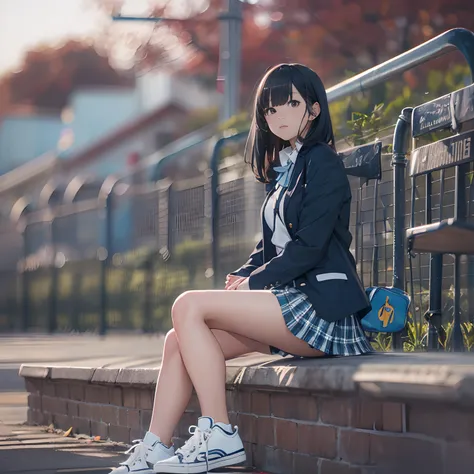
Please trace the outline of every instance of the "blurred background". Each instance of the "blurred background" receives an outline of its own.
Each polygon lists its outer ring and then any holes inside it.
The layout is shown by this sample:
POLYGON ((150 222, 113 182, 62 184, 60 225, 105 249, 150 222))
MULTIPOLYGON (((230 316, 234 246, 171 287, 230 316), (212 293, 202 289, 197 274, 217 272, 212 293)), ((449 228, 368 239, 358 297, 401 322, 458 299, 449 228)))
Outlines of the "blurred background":
MULTIPOLYGON (((280 62, 299 62, 314 68, 329 88, 458 26, 474 30, 474 11, 471 0, 358 0, 155 0, 104 1, 98 0, 0 0, 0 225, 0 331, 5 333, 75 331, 105 332, 113 330, 164 331, 170 327, 169 307, 180 292, 193 288, 222 288, 225 274, 243 264, 260 235, 259 211, 265 191, 243 163, 242 154, 255 85, 268 67, 280 62)), ((404 107, 413 107, 470 84, 472 74, 462 54, 455 51, 393 77, 367 90, 330 101, 338 151, 380 139, 383 146, 382 181, 374 197, 374 184, 353 179, 353 248, 364 284, 391 284, 393 276, 393 186, 390 162, 395 121, 404 107)), ((407 340, 406 350, 425 349, 426 326, 422 316, 428 305, 429 260, 420 257, 415 261, 416 337, 407 340)), ((471 259, 463 259, 460 305, 467 349, 474 343, 474 273, 471 259)), ((448 332, 454 309, 453 260, 446 256, 443 280, 443 322, 448 332)), ((446 186, 445 217, 454 214, 454 173, 447 172, 446 186)), ((472 162, 467 173, 467 218, 473 218, 472 162)), ((420 224, 424 215, 423 206, 416 209, 415 221, 420 224)), ((410 219, 409 193, 407 189, 406 228, 410 219)), ((382 340, 377 347, 386 348, 382 340)))

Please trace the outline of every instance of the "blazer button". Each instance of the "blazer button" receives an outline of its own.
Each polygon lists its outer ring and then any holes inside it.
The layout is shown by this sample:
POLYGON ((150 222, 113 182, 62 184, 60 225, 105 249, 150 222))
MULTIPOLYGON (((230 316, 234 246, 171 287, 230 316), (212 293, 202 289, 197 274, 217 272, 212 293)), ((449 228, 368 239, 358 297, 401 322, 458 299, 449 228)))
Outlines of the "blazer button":
POLYGON ((267 290, 269 288, 266 286, 264 286, 264 290, 267 290))
POLYGON ((305 284, 304 282, 299 285, 301 286, 306 286, 306 282, 305 284))
POLYGON ((292 223, 289 223, 289 228, 292 228, 293 227, 292 223))

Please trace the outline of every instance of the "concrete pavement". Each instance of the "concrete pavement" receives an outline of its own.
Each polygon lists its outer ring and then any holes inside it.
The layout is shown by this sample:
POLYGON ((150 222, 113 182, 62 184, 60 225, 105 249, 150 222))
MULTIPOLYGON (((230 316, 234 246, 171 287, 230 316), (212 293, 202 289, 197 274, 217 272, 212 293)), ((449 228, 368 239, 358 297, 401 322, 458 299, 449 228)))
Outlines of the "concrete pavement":
POLYGON ((155 367, 160 365, 164 335, 112 335, 104 337, 85 335, 28 335, 0 336, 0 474, 55 474, 63 473, 74 474, 85 473, 104 474, 124 459, 123 453, 125 446, 111 442, 91 443, 84 439, 65 438, 58 434, 45 432, 44 427, 30 427, 22 424, 26 421, 27 403, 27 395, 24 389, 24 380, 17 375, 21 363, 62 365, 100 367, 155 367))
POLYGON ((139 334, 113 334, 103 337, 91 334, 21 335, 0 335, 0 422, 7 423, 23 423, 26 419, 26 395, 24 391, 24 380, 18 376, 18 371, 21 364, 48 364, 60 366, 126 368, 142 367, 147 368, 160 366, 164 339, 164 334, 143 335, 139 334))
MULTIPOLYGON (((128 456, 123 454, 126 448, 124 444, 107 441, 96 442, 86 437, 64 437, 62 432, 49 432, 45 427, 15 426, 4 425, 0 424, 0 474, 7 474, 107 474, 128 456)), ((215 474, 259 474, 246 468, 234 468, 212 473, 215 474)))
MULTIPOLYGON (((108 442, 93 442, 85 438, 65 438, 59 433, 48 433, 44 427, 32 427, 24 425, 26 418, 27 395, 24 389, 24 380, 17 375, 21 364, 88 367, 131 368, 139 367, 144 368, 156 367, 160 365, 164 339, 164 335, 111 334, 105 337, 88 334, 71 335, 16 335, 10 336, 0 335, 0 474, 77 474, 81 473, 106 474, 126 457, 122 454, 126 447, 120 443, 108 442)), ((249 470, 236 468, 220 471, 228 473, 250 474, 249 470)))
POLYGON ((5 474, 56 474, 63 473, 76 474, 83 473, 106 474, 126 457, 122 454, 125 446, 110 442, 92 442, 86 439, 66 438, 56 433, 49 433, 42 427, 0 425, 0 473, 5 474))

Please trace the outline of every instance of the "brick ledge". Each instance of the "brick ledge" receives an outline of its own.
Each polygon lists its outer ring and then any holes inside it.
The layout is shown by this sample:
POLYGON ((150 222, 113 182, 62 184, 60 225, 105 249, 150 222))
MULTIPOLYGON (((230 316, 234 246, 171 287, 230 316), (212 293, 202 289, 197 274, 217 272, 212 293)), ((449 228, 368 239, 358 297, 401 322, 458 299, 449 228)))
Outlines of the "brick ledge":
MULTIPOLYGON (((227 382, 228 389, 243 387, 268 390, 298 390, 314 392, 338 393, 346 395, 355 394, 370 396, 370 398, 416 400, 454 403, 460 405, 474 406, 474 355, 469 354, 399 353, 383 353, 366 356, 332 358, 305 360, 265 356, 252 354, 227 362, 227 382)), ((104 368, 22 365, 18 374, 27 379, 40 379, 80 381, 94 384, 152 388, 155 384, 159 368, 112 369, 104 368)))

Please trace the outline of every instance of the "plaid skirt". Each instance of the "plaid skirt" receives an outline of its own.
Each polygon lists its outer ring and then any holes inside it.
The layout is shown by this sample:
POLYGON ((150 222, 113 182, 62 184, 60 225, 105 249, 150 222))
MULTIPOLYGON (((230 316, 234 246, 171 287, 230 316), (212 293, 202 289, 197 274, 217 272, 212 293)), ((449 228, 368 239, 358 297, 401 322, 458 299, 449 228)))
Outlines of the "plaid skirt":
MULTIPOLYGON (((335 322, 329 322, 318 317, 306 294, 293 287, 285 288, 275 288, 270 291, 276 296, 281 307, 283 317, 288 328, 295 336, 307 342, 309 346, 330 355, 342 356, 359 355, 374 352, 365 334, 358 318, 352 315, 335 322)), ((277 348, 271 347, 271 353, 285 356, 289 354, 277 348)))

